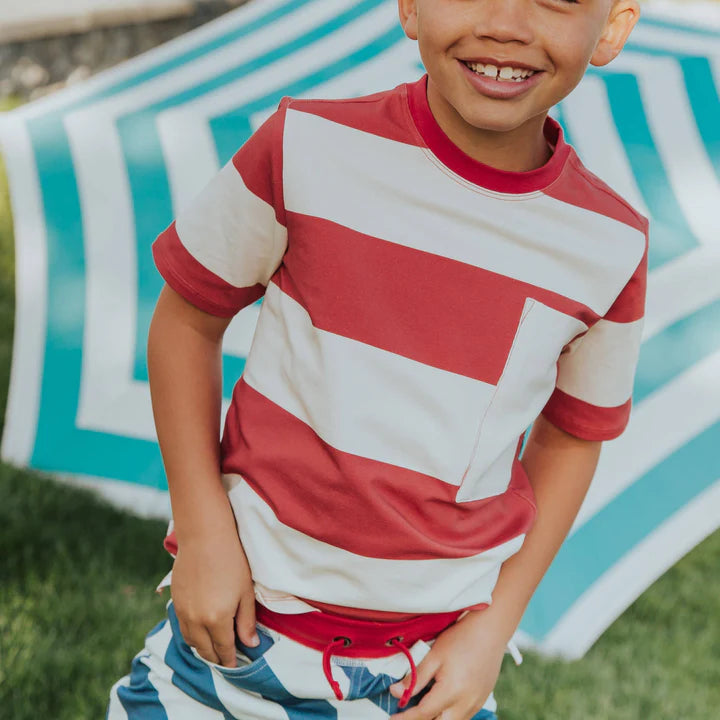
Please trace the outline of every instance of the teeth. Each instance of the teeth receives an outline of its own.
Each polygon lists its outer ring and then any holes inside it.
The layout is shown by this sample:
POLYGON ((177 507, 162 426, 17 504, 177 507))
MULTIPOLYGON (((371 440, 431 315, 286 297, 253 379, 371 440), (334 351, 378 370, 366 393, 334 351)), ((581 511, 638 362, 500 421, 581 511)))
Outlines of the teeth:
POLYGON ((485 75, 492 78, 496 78, 498 74, 498 68, 492 64, 484 65, 482 72, 485 75))
POLYGON ((510 66, 503 66, 499 68, 497 66, 490 64, 467 62, 466 65, 475 72, 494 79, 505 81, 512 81, 519 82, 534 74, 535 71, 523 68, 514 68, 510 66))

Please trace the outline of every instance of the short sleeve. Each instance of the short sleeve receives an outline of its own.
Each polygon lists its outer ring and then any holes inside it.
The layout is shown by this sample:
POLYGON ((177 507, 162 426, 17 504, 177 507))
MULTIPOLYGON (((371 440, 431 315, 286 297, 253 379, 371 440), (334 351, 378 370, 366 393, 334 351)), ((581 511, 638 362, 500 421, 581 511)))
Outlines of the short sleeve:
POLYGON ((154 241, 152 251, 156 267, 169 286, 198 308, 216 316, 231 317, 263 295, 270 278, 280 264, 287 247, 287 239, 282 180, 282 155, 284 120, 289 98, 284 98, 279 107, 254 133, 207 185, 154 241))
POLYGON ((632 405, 632 391, 639 354, 644 322, 647 282, 648 236, 646 223, 644 254, 634 273, 606 314, 567 347, 558 359, 556 387, 541 413, 556 426, 577 437, 588 440, 611 440, 622 434, 628 424, 632 405))

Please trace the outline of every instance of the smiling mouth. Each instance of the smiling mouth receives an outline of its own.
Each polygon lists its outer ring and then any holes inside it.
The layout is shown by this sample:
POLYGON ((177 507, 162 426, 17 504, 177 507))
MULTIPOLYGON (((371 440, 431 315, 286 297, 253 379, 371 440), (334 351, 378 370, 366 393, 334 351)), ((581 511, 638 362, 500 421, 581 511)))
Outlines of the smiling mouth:
POLYGON ((536 74, 538 71, 533 70, 526 68, 517 68, 510 66, 499 66, 488 64, 465 61, 461 61, 464 65, 477 74, 486 77, 497 80, 499 82, 521 82, 536 74))

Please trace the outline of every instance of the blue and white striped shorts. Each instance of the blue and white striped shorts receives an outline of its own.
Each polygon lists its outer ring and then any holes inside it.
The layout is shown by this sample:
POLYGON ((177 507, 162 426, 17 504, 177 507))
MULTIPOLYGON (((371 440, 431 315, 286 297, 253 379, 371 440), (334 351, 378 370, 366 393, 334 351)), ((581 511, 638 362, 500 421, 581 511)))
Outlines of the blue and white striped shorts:
MULTIPOLYGON (((322 669, 322 652, 306 646, 258 622, 256 626, 261 643, 256 647, 241 645, 237 652, 237 668, 228 668, 206 661, 184 641, 171 600, 167 606, 168 616, 147 635, 144 649, 133 660, 130 674, 122 678, 112 687, 106 720, 387 720, 390 714, 398 712, 398 699, 390 694, 388 687, 406 675, 411 667, 403 652, 379 658, 331 657, 332 675, 342 688, 343 700, 337 700, 322 669)), ((409 649, 415 663, 419 664, 430 649, 433 641, 418 640, 409 649)), ((491 694, 484 707, 471 720, 496 720, 494 699, 491 694)), ((431 685, 411 699, 406 709, 418 704, 431 685)))

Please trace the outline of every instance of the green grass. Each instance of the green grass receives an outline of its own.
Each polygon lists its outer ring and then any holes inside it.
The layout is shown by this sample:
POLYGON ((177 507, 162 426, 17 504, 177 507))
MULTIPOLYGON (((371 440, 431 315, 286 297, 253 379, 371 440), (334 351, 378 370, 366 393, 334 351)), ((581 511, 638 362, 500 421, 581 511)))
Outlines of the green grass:
MULTIPOLYGON (((130 659, 142 647, 144 635, 163 617, 167 596, 157 596, 153 589, 169 567, 169 559, 161 545, 165 523, 138 519, 108 506, 90 493, 60 484, 45 476, 0 463, 0 718, 18 720, 87 720, 103 718, 109 687, 129 670, 130 659)), ((713 534, 660 579, 615 622, 581 661, 567 663, 526 653, 524 663, 518 668, 507 656, 496 691, 503 720, 714 720, 720 713, 720 533, 713 534)), ((6 402, 12 340, 14 303, 14 260, 11 217, 4 174, 0 167, 0 410, 6 402)))

